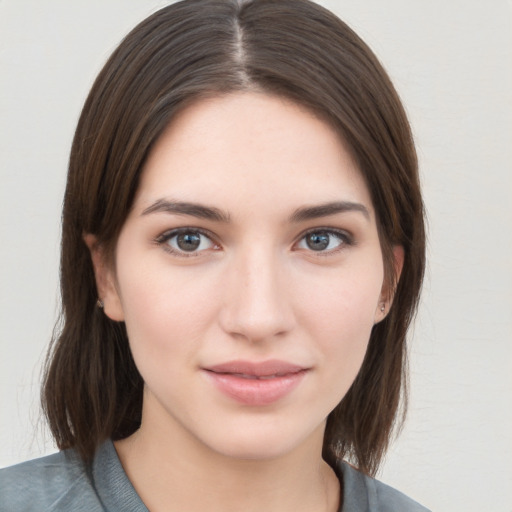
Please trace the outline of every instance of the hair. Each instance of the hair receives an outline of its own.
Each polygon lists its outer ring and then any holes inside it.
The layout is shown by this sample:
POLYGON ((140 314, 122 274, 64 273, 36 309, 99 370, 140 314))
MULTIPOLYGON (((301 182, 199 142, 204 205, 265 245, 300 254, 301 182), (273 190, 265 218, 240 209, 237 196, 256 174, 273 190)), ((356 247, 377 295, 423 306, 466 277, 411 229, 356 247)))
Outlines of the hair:
POLYGON ((126 36, 101 70, 84 105, 72 145, 62 219, 61 275, 62 315, 48 353, 42 395, 43 409, 59 449, 75 448, 85 461, 91 460, 98 445, 108 437, 118 441, 138 430, 141 421, 143 382, 132 357, 124 323, 112 321, 96 306, 97 293, 91 255, 83 239, 84 232, 94 234, 106 254, 113 254, 119 234, 132 205, 147 155, 177 112, 199 99, 242 91, 256 91, 284 97, 303 106, 334 127, 351 152, 368 187, 375 208, 387 286, 393 301, 389 314, 373 328, 362 367, 347 394, 327 418, 323 452, 324 459, 333 466, 344 457, 368 474, 374 474, 406 409, 406 334, 417 307, 424 269, 425 234, 415 148, 408 120, 393 85, 372 51, 346 24, 327 10, 307 0, 187 0, 166 6, 142 22, 126 36), (396 275, 392 248, 398 244, 404 248, 404 260, 400 280, 396 275))

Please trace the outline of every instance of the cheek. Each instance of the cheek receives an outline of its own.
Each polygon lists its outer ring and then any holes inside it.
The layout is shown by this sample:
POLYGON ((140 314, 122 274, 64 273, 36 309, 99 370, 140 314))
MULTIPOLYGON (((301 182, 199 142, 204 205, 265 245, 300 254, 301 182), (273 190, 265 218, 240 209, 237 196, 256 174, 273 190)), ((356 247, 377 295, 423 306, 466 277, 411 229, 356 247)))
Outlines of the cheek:
POLYGON ((343 269, 326 276, 314 286, 306 286, 295 294, 301 298, 302 307, 300 315, 309 332, 313 335, 323 358, 327 359, 332 358, 335 363, 351 366, 356 366, 358 370, 364 356, 374 322, 382 287, 383 273, 382 266, 377 259, 372 271, 367 270, 372 267, 365 266, 363 271, 359 271, 356 267, 343 269))
MULTIPOLYGON (((216 286, 206 275, 201 276, 189 268, 190 272, 173 272, 169 266, 153 264, 146 270, 140 268, 135 271, 129 266, 118 268, 119 280, 122 284, 120 295, 128 335, 134 356, 138 364, 141 359, 157 359, 166 358, 171 359, 177 354, 185 354, 192 351, 199 342, 203 332, 215 317, 214 306, 220 302, 215 300, 216 286)), ((161 259, 158 255, 154 258, 157 261, 161 259)))

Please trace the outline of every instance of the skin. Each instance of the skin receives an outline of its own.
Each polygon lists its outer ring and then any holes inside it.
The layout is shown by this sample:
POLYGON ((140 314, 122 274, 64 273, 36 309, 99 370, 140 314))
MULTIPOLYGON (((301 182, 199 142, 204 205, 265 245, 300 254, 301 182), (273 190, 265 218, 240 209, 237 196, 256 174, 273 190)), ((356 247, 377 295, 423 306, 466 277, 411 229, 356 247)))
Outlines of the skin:
MULTIPOLYGON (((100 296, 110 319, 126 322, 131 349, 145 386, 141 429, 115 446, 130 479, 149 510, 247 510, 288 511, 337 510, 340 498, 339 482, 320 456, 326 417, 345 395, 361 366, 372 327, 383 318, 384 270, 374 211, 366 184, 339 136, 328 125, 300 107, 284 99, 258 93, 239 93, 200 101, 179 114, 158 141, 148 159, 132 209, 118 238, 114 268, 108 266, 92 234, 84 238, 91 249, 100 296), (238 359, 254 362, 279 359, 305 368, 299 384, 282 398, 267 405, 246 405, 225 395, 212 382, 204 368, 238 359), (191 212, 164 211, 161 201, 194 203, 222 211, 223 219, 202 218, 191 212), (340 201, 353 205, 347 211, 318 213, 316 218, 292 218, 297 210, 340 201), (180 249, 176 228, 186 228, 200 247, 188 253, 180 249), (308 245, 305 235, 313 231, 329 244, 324 250, 308 245)), ((399 266, 401 251, 394 251, 399 266)))

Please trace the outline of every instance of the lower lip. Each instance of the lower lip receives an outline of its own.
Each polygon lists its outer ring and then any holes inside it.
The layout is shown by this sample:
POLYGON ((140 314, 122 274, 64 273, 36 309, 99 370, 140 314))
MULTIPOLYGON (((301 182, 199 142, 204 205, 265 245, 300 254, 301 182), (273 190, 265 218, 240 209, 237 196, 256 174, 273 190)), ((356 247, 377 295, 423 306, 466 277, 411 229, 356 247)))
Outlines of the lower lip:
POLYGON ((254 379, 241 377, 233 374, 217 373, 209 371, 204 371, 222 393, 242 404, 253 406, 259 406, 268 405, 278 401, 286 396, 294 390, 300 383, 306 374, 306 370, 271 378, 261 379, 254 379))

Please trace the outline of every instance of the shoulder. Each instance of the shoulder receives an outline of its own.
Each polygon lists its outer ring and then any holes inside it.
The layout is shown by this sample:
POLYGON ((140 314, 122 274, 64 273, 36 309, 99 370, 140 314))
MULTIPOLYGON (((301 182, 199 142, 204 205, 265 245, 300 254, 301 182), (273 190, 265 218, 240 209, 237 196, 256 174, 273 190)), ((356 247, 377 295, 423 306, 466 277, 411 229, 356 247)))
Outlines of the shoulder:
POLYGON ((429 512, 429 510, 397 490, 381 482, 362 473, 343 461, 339 466, 343 477, 344 501, 340 512, 364 511, 373 512, 429 512))
POLYGON ((72 450, 66 450, 55 454, 19 464, 11 467, 0 470, 0 512, 29 512, 33 511, 44 512, 54 512, 68 510, 97 512, 103 510, 96 496, 87 467, 83 463, 78 455, 72 450))

